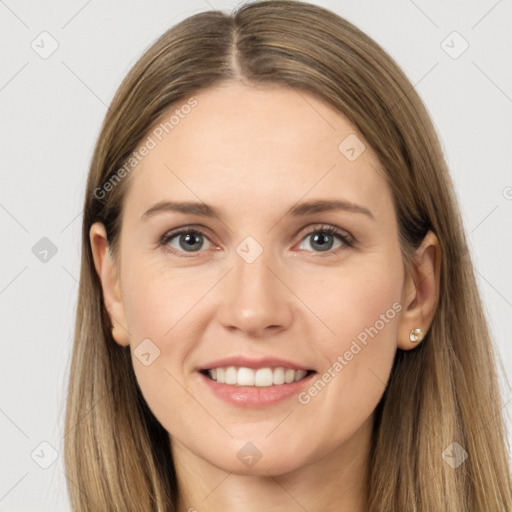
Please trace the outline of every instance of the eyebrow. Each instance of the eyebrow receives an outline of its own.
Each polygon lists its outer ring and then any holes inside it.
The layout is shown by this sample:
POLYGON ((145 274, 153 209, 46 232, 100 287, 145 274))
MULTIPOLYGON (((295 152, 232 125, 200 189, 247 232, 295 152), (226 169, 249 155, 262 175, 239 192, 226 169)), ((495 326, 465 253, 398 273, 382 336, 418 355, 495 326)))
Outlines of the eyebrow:
MULTIPOLYGON (((376 219, 368 208, 341 199, 335 200, 313 200, 294 205, 287 211, 285 215, 291 215, 295 217, 299 217, 321 212, 334 211, 347 211, 353 213, 363 214, 374 220, 376 219)), ((162 201, 157 203, 145 212, 141 217, 141 221, 160 213, 173 212, 196 215, 204 217, 214 217, 221 218, 218 209, 201 202, 162 201)))

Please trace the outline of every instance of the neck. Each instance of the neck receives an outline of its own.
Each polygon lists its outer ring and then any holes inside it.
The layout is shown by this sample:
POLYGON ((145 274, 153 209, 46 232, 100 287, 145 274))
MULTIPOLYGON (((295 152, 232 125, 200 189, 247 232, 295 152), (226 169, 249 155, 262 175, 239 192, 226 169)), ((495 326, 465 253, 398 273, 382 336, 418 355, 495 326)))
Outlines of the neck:
POLYGON ((212 512, 230 512, 240 510, 247 512, 278 509, 283 512, 295 512, 299 510, 321 510, 325 512, 367 512, 368 469, 372 424, 372 416, 352 437, 327 455, 306 465, 283 474, 246 475, 225 471, 196 455, 174 439, 171 440, 174 463, 177 475, 179 492, 178 512, 191 512, 205 510, 212 512))

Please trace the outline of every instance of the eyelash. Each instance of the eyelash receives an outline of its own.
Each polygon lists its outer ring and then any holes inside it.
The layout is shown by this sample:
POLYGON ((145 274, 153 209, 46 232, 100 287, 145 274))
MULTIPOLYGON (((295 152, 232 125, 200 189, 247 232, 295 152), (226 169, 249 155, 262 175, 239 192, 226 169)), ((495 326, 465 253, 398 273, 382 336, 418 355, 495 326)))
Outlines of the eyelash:
MULTIPOLYGON (((336 254, 345 248, 345 247, 352 248, 357 244, 354 238, 346 232, 330 225, 320 225, 312 229, 303 235, 300 241, 302 241, 313 234, 318 233, 334 236, 339 238, 344 245, 333 250, 321 251, 307 251, 317 253, 320 257, 336 254)), ((159 246, 172 253, 181 257, 193 257, 195 253, 199 253, 203 252, 202 250, 189 253, 189 256, 183 256, 183 254, 188 254, 184 251, 178 251, 169 246, 169 242, 181 234, 198 234, 205 237, 212 243, 207 234, 203 230, 189 227, 186 227, 165 233, 160 239, 158 243, 159 246)))

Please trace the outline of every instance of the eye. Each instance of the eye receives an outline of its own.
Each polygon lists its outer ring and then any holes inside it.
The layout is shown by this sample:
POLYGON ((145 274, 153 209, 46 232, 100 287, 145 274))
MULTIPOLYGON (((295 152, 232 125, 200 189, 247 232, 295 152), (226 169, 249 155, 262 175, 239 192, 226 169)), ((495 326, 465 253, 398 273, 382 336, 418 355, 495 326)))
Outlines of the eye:
POLYGON ((326 225, 328 226, 321 226, 309 231, 304 237, 300 247, 305 243, 303 242, 309 239, 309 244, 314 252, 325 252, 336 253, 345 246, 349 247, 353 247, 354 241, 348 233, 332 226, 326 225), (336 238, 338 241, 338 246, 333 249, 333 246, 336 242, 336 238))
POLYGON ((185 252, 191 253, 198 252, 205 247, 205 241, 207 242, 206 249, 211 242, 203 232, 188 228, 168 233, 163 236, 160 242, 161 245, 166 247, 174 253, 181 253, 185 252))
MULTIPOLYGON (((303 237, 300 244, 299 249, 304 250, 311 250, 318 253, 334 254, 346 247, 354 247, 355 241, 350 234, 340 229, 330 225, 322 225, 309 230, 303 237), (310 238, 309 244, 312 249, 304 249, 303 244, 310 238), (337 247, 333 248, 337 243, 337 247)), ((193 255, 195 253, 200 253, 202 249, 208 249, 213 245, 209 238, 202 230, 187 227, 163 234, 158 244, 174 254, 186 257, 185 254, 193 255)))

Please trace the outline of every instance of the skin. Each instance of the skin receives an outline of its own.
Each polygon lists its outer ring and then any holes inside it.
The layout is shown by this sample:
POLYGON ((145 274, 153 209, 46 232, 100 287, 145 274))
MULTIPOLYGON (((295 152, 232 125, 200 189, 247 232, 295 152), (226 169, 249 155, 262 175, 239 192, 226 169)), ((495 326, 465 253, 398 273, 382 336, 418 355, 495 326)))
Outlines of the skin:
POLYGON ((355 161, 349 161, 337 148, 350 133, 361 137, 347 119, 316 97, 282 87, 264 87, 238 82, 228 82, 194 95, 199 104, 133 169, 124 206, 118 256, 114 258, 108 249, 103 225, 95 223, 89 232, 96 268, 102 282, 105 304, 114 324, 113 335, 118 344, 131 347, 136 377, 150 408, 169 434, 180 487, 179 510, 258 511, 264 506, 286 511, 312 510, 366 511, 367 465, 374 410, 384 392, 396 350, 410 350, 418 345, 410 342, 409 331, 418 327, 427 332, 438 300, 440 253, 437 238, 430 232, 417 251, 417 263, 409 274, 405 274, 391 193, 381 173, 379 161, 369 145, 355 161), (307 405, 299 402, 296 396, 266 408, 241 408, 221 401, 198 379, 197 369, 214 360, 232 355, 281 357, 324 373, 349 347, 360 332, 374 324, 395 302, 402 308, 307 405), (328 211, 297 217, 285 214, 294 204, 315 199, 342 199, 369 209, 374 217, 350 211, 328 211), (220 210, 219 219, 166 211, 140 219, 149 208, 163 200, 201 201, 220 210), (195 251, 181 249, 179 235, 167 244, 181 253, 173 254, 157 243, 164 233, 185 226, 204 229, 203 247, 195 251), (334 236, 330 251, 321 251, 313 239, 323 225, 336 226, 358 241, 352 248, 334 236), (264 251, 253 263, 247 263, 235 250, 248 235, 254 238, 264 251), (160 355, 147 367, 132 352, 147 337, 160 349, 160 355), (249 441, 258 448, 262 458, 249 468, 236 455, 249 441))

